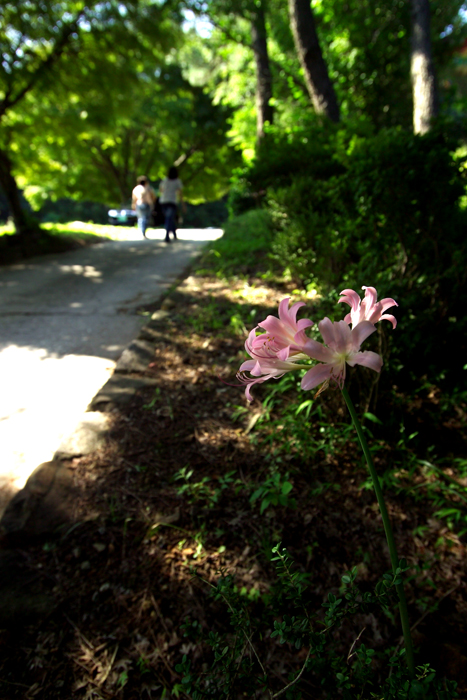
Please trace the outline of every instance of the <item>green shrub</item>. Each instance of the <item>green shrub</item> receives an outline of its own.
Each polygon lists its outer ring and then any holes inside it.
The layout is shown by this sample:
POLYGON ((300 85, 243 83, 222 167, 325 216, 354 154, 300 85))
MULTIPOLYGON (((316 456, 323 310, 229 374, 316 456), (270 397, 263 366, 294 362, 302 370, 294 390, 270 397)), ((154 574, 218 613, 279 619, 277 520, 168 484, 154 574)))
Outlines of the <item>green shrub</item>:
POLYGON ((318 286, 323 292, 350 287, 357 289, 363 284, 375 286, 381 296, 392 296, 400 303, 398 340, 393 353, 393 366, 402 371, 410 365, 417 378, 426 375, 433 381, 450 378, 453 385, 462 374, 463 360, 445 362, 454 346, 459 358, 465 357, 467 323, 462 312, 467 302, 467 254, 466 239, 467 217, 459 206, 465 187, 462 163, 454 154, 458 144, 448 131, 438 128, 421 137, 398 129, 386 129, 375 135, 354 135, 344 128, 313 129, 290 134, 270 133, 266 148, 260 150, 257 160, 243 176, 252 191, 258 191, 260 181, 266 189, 265 202, 274 223, 273 259, 301 286, 318 286))
POLYGON ((435 130, 424 136, 415 136, 404 132, 386 131, 371 140, 357 142, 349 154, 349 174, 357 214, 353 246, 356 252, 356 259, 344 280, 356 284, 367 279, 383 293, 390 293, 401 305, 398 339, 393 356, 400 368, 411 365, 419 377, 426 374, 434 381, 450 374, 454 383, 462 371, 463 360, 446 362, 447 357, 452 355, 452 347, 457 347, 460 358, 465 357, 465 324, 463 310, 467 301, 467 249, 465 240, 467 220, 458 205, 465 188, 460 164, 453 155, 456 144, 441 132, 435 130))
POLYGON ((213 227, 221 227, 228 217, 228 212, 226 200, 227 199, 223 198, 216 201, 205 202, 195 205, 187 203, 187 210, 183 217, 183 227, 192 227, 196 228, 213 227))
POLYGON ((252 192, 252 188, 245 177, 242 169, 234 171, 229 192, 227 205, 230 217, 238 216, 258 206, 260 199, 257 193, 252 192))
POLYGON ((289 187, 275 188, 271 190, 267 200, 272 215, 276 233, 272 247, 272 257, 280 266, 286 259, 287 265, 286 272, 304 286, 312 285, 324 289, 336 287, 336 280, 342 280, 348 263, 348 244, 352 232, 344 233, 347 227, 352 224, 341 195, 343 178, 337 176, 325 181, 320 181, 311 176, 300 176, 293 178, 289 187))
POLYGON ((93 222, 99 224, 105 224, 109 221, 107 213, 108 207, 100 203, 89 201, 78 201, 68 198, 60 198, 54 201, 49 200, 43 205, 37 215, 42 223, 65 223, 75 221, 93 222))
POLYGON ((272 226, 270 213, 262 208, 248 211, 231 219, 225 224, 223 237, 213 242, 207 253, 203 255, 200 266, 203 271, 222 276, 233 274, 247 274, 256 269, 263 259, 265 268, 267 264, 266 256, 270 250, 272 238, 272 226))

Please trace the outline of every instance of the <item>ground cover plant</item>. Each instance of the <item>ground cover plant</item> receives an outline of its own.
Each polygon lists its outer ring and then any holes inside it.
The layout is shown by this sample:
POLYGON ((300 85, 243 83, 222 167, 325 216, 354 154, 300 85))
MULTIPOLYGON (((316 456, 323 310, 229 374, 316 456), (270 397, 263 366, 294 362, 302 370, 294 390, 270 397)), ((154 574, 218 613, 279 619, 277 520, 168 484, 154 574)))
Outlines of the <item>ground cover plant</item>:
MULTIPOLYGON (((17 611, 14 625, 2 623, 0 687, 4 698, 142 698, 214 696, 279 693, 297 676, 306 663, 310 639, 294 626, 304 608, 321 620, 338 615, 346 594, 366 596, 366 607, 334 624, 325 656, 316 655, 287 693, 305 698, 382 697, 381 684, 400 677, 387 666, 402 650, 400 627, 390 599, 386 608, 374 604, 375 588, 391 567, 369 477, 340 393, 328 389, 326 398, 297 390, 301 378, 293 373, 255 388, 253 403, 246 403, 243 388, 230 386, 245 356, 243 345, 250 329, 276 309, 283 297, 305 302, 304 315, 317 319, 337 308, 336 321, 344 316, 335 296, 306 293, 267 271, 267 245, 251 269, 225 273, 230 243, 225 239, 222 253, 214 241, 193 275, 164 301, 159 339, 146 374, 156 380, 155 386, 137 395, 131 405, 113 413, 113 427, 105 450, 69 462, 76 490, 69 524, 45 541, 3 541, 3 551, 19 557, 17 566, 27 573, 35 599, 54 599, 42 615, 27 605, 17 611)), ((426 379, 409 391, 385 371, 375 386, 370 370, 350 371, 348 389, 355 400, 381 481, 399 551, 406 560, 405 584, 419 684, 432 683, 432 667, 441 683, 439 698, 451 692, 443 677, 458 683, 458 697, 464 697, 467 660, 464 649, 466 611, 465 556, 467 465, 465 458, 466 397, 460 390, 452 400, 426 379)), ((399 299, 398 318, 404 313, 399 299)))

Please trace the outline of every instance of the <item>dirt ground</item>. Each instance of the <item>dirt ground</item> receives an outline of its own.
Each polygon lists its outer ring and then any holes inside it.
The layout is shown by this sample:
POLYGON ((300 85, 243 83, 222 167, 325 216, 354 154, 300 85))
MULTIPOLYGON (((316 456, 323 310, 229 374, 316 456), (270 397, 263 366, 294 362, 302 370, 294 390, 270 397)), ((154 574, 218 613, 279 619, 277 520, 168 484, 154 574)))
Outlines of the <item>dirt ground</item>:
MULTIPOLYGON (((16 698, 61 699, 120 698, 124 700, 165 697, 181 679, 175 668, 185 653, 203 670, 206 652, 184 635, 181 626, 186 619, 199 621, 206 630, 227 626, 227 612, 210 598, 210 587, 222 569, 235 574, 239 586, 249 591, 267 592, 275 578, 269 549, 280 540, 311 579, 310 603, 319 609, 329 591, 338 592, 342 574, 357 564, 361 583, 369 586, 390 566, 374 495, 362 486, 366 474, 354 442, 337 454, 321 451, 306 457, 291 449, 284 459, 284 470, 290 475, 296 507, 272 506, 261 516, 258 502, 250 503, 251 493, 267 476, 277 428, 271 428, 269 445, 252 439, 263 409, 259 399, 247 407, 241 387, 235 387, 235 373, 244 357, 243 344, 248 329, 275 309, 287 290, 241 282, 229 285, 201 277, 164 305, 171 313, 165 327, 166 340, 155 347, 154 358, 145 373, 158 383, 135 397, 130 406, 112 413, 112 429, 104 450, 66 463, 73 475, 74 495, 67 525, 46 540, 3 542, 3 555, 12 556, 27 578, 27 594, 38 602, 32 613, 28 602, 0 632, 0 697, 5 700, 16 698)), ((398 545, 411 566, 407 600, 420 660, 460 683, 460 697, 467 697, 465 543, 433 516, 432 507, 423 500, 411 500, 392 492, 387 496, 398 545)), ((342 643, 350 645, 362 628, 366 645, 399 644, 398 624, 371 615, 343 633, 342 643)), ((297 664, 293 650, 280 645, 266 633, 259 650, 268 661, 278 689, 286 684, 287 673, 297 664)), ((317 697, 318 687, 312 676, 304 681, 304 697, 317 697)), ((381 468, 388 455, 379 458, 381 468)))

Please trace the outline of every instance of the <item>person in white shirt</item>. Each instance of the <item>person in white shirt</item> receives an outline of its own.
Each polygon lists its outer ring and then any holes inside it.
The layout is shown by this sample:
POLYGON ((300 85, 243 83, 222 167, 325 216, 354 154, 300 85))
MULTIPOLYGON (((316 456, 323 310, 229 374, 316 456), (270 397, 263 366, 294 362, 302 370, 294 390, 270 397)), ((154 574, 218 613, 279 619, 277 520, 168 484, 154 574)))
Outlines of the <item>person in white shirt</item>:
POLYGON ((177 201, 181 204, 185 213, 186 207, 183 197, 183 185, 181 181, 178 177, 178 172, 177 167, 173 166, 169 168, 167 177, 162 180, 159 188, 160 196, 159 198, 165 218, 166 242, 171 243, 169 233, 173 232, 173 239, 177 238, 176 232, 177 214, 177 201))
POLYGON ((138 226, 144 238, 146 238, 146 232, 151 214, 153 205, 155 200, 155 195, 154 191, 151 187, 148 178, 145 176, 141 176, 137 178, 137 183, 132 192, 132 207, 136 212, 138 220, 138 226))

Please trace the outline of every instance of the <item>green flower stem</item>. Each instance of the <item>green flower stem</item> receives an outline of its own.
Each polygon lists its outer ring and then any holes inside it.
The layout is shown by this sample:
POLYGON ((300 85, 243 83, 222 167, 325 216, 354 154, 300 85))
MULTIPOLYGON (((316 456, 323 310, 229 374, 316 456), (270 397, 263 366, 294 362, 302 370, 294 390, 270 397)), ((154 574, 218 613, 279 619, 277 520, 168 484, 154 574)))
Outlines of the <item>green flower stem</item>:
MULTIPOLYGON (((393 573, 396 577, 396 572, 399 566, 399 561, 390 520, 379 480, 365 436, 356 411, 345 385, 342 389, 342 393, 345 400, 357 433, 372 479, 383 522, 390 555, 393 573)), ((407 665, 410 673, 414 678, 415 670, 412 641, 406 599, 402 581, 400 584, 395 584, 399 599, 399 607, 402 627, 405 644, 407 665)))

